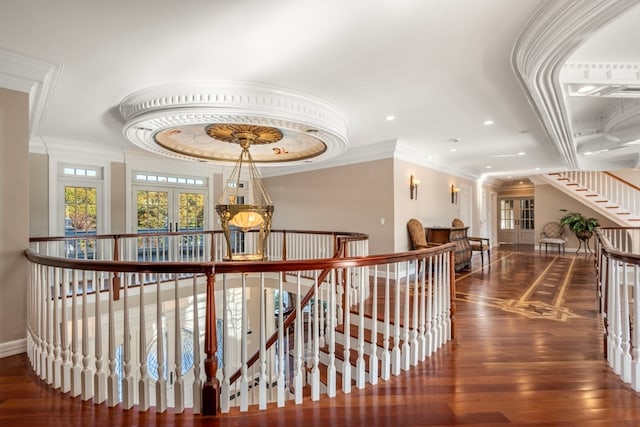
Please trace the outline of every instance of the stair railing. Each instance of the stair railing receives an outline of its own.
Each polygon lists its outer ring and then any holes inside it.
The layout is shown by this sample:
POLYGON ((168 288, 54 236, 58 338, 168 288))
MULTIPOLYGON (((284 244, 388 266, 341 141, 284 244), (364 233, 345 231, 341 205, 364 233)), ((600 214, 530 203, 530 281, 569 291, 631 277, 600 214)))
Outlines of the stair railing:
POLYGON ((640 318, 640 228, 632 227, 608 227, 596 229, 596 271, 599 305, 603 321, 603 337, 604 355, 613 371, 618 375, 636 391, 640 391, 640 330, 637 326, 640 318))
MULTIPOLYGON (((299 404, 308 394, 313 399, 335 396, 341 375, 343 392, 350 390, 352 369, 356 387, 364 387, 363 374, 372 383, 388 378, 396 363, 390 355, 392 345, 401 349, 398 360, 414 362, 413 351, 425 357, 451 338, 453 329, 453 245, 407 253, 327 259, 247 263, 212 261, 223 241, 213 231, 151 236, 126 235, 92 236, 81 257, 65 258, 68 237, 33 239, 33 248, 25 252, 32 270, 28 287, 28 354, 36 373, 54 388, 102 404, 162 412, 172 406, 177 414, 190 407, 194 413, 215 414, 230 402, 244 410, 255 404, 264 409, 271 400, 282 406, 290 399, 299 404), (284 328, 285 315, 281 298, 274 317, 273 289, 303 295, 314 289, 308 303, 297 297, 296 315, 290 328, 284 328), (241 360, 242 379, 239 391, 225 390, 226 372, 234 372, 233 362, 241 360), (391 304, 398 306, 389 295, 402 294, 401 315, 389 316, 391 304), (252 368, 247 365, 248 353, 259 347, 262 354, 252 368), (266 338, 279 326, 277 343, 266 350, 266 338), (392 319, 404 319, 397 341, 388 332, 397 327, 392 319), (420 273, 412 279, 402 277, 411 267, 420 273), (413 300, 418 313, 408 312, 407 296, 413 300), (385 292, 383 314, 374 315, 385 292), (341 300, 360 294, 353 305, 341 300), (352 323, 358 332, 351 334, 347 324, 352 323), (225 300, 216 311, 216 300, 225 300)), ((318 241, 309 237, 300 246, 288 239, 299 232, 284 231, 274 258, 317 256, 318 241)), ((361 236, 347 233, 326 233, 334 242, 343 236, 351 255, 367 250, 361 236)))
POLYGON ((635 217, 640 217, 640 188, 633 184, 609 172, 591 171, 569 171, 565 172, 560 172, 554 175, 566 178, 573 183, 578 184, 579 188, 588 191, 592 196, 596 197, 600 200, 606 201, 609 205, 618 207, 618 212, 632 215, 635 217))

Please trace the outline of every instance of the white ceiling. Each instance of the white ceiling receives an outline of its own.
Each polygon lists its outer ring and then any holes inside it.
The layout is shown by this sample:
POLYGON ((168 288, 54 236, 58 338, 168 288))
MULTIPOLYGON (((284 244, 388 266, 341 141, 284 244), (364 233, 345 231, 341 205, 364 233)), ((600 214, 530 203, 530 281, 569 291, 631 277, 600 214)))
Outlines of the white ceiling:
MULTIPOLYGON (((37 123, 32 124, 34 138, 49 144, 59 140, 84 145, 98 144, 122 150, 140 150, 122 136, 124 121, 117 106, 130 93, 155 85, 204 81, 236 81, 281 87, 318 97, 338 107, 348 122, 349 153, 353 155, 383 141, 395 140, 410 148, 415 163, 436 165, 466 176, 478 177, 487 173, 500 177, 524 175, 567 168, 566 161, 530 102, 512 67, 512 51, 519 34, 541 4, 542 0, 293 0, 289 1, 143 0, 127 1, 49 0, 0 0, 0 53, 9 52, 59 67, 37 123), (395 121, 384 120, 387 115, 395 115, 395 121), (482 123, 493 119, 491 127, 482 123)), ((569 59, 577 63, 615 62, 640 64, 639 34, 640 8, 636 8, 594 36, 569 59)), ((582 97, 566 107, 571 121, 581 122, 603 116, 602 111, 612 101, 582 97)), ((635 145, 621 158, 610 164, 628 167, 639 151, 635 145)), ((599 167, 592 158, 589 165, 599 167)))

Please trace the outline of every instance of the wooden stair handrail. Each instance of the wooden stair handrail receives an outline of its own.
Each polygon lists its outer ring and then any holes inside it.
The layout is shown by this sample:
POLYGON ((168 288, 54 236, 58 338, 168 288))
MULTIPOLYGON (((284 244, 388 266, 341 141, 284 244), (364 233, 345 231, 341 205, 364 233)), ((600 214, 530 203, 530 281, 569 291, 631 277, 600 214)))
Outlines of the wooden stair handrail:
POLYGON ((640 191, 640 187, 639 187, 632 183, 608 171, 604 171, 603 173, 608 176, 618 181, 623 183, 628 186, 638 191, 640 191))
MULTIPOLYGON (((297 315, 297 310, 295 307, 285 319, 283 323, 283 329, 286 329, 291 326, 297 315)), ((266 340, 265 347, 267 350, 277 342, 280 329, 279 328, 266 340)), ((338 238, 337 248, 332 258, 339 258, 345 247, 346 239, 338 238)), ((303 307, 308 303, 315 293, 315 288, 311 287, 300 302, 300 306, 303 307)), ((251 367, 259 359, 261 350, 259 348, 247 361, 247 368, 251 367)), ((240 378, 242 371, 242 367, 235 372, 235 373, 230 376, 230 384, 232 384, 240 378)), ((320 283, 325 280, 331 269, 329 268, 325 268, 318 277, 318 282, 320 283)))

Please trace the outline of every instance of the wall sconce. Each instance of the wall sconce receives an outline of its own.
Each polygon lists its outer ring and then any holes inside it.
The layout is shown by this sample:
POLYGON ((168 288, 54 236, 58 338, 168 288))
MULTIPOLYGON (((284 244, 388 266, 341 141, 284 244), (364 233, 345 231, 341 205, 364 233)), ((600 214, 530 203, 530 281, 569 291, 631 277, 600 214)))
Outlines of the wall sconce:
POLYGON ((411 175, 410 178, 410 199, 416 199, 417 201, 417 190, 419 183, 420 185, 420 180, 411 175))
POLYGON ((451 202, 452 204, 456 204, 457 202, 457 195, 460 190, 460 188, 454 186, 456 185, 452 184, 451 187, 451 202))

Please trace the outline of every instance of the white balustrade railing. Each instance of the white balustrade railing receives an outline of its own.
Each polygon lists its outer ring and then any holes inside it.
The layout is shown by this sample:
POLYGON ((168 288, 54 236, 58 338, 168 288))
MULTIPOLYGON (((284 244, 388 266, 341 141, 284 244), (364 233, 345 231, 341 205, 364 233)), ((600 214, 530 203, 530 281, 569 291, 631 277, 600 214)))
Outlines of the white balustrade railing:
POLYGON ((406 253, 369 256, 366 236, 337 233, 274 231, 269 238, 266 255, 277 262, 223 262, 225 239, 213 232, 156 235, 92 236, 91 241, 72 245, 90 249, 78 257, 79 251, 63 251, 73 239, 35 238, 27 254, 32 269, 28 289, 28 354, 35 372, 52 387, 98 404, 119 405, 126 409, 165 411, 170 406, 176 414, 190 408, 193 413, 227 412, 234 406, 245 412, 251 404, 265 410, 269 401, 283 407, 287 401, 301 403, 307 386, 311 400, 335 396, 339 386, 344 393, 394 376, 424 360, 452 337, 454 279, 452 271, 453 245, 406 253), (419 272, 413 276, 401 275, 402 270, 419 272), (211 396, 216 396, 219 384, 219 400, 211 402, 211 396))
POLYGON ((640 331, 637 326, 640 319, 640 249, 637 245, 640 241, 640 228, 624 227, 599 228, 596 233, 596 267, 598 283, 598 289, 605 341, 604 353, 612 370, 635 390, 640 392, 640 331))
POLYGON ((568 171, 556 174, 557 176, 566 178, 571 182, 579 185, 581 188, 588 189, 591 194, 597 195, 600 200, 607 200, 609 204, 618 206, 618 211, 628 213, 636 217, 640 216, 640 190, 636 187, 610 173, 597 171, 568 171))

